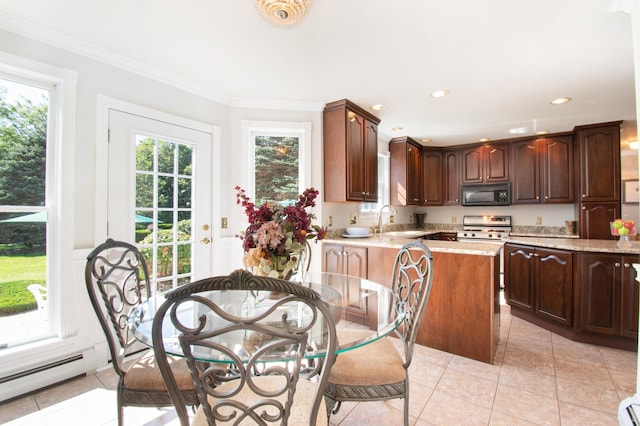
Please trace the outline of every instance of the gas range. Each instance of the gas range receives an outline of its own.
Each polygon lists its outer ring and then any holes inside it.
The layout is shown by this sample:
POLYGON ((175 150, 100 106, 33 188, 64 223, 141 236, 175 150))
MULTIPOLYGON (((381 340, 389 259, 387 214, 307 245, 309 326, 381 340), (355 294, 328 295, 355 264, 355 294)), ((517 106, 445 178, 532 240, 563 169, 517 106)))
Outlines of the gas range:
POLYGON ((457 241, 500 241, 504 237, 508 236, 511 229, 511 216, 481 215, 463 216, 463 230, 457 232, 457 241))

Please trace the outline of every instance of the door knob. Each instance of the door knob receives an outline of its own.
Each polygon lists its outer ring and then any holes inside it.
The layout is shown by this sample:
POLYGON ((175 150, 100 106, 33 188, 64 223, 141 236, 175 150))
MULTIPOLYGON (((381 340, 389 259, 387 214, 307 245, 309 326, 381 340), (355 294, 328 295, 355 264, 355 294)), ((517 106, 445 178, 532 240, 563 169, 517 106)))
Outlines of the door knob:
POLYGON ((206 238, 203 238, 200 242, 206 245, 210 243, 211 241, 208 237, 204 237, 206 238))

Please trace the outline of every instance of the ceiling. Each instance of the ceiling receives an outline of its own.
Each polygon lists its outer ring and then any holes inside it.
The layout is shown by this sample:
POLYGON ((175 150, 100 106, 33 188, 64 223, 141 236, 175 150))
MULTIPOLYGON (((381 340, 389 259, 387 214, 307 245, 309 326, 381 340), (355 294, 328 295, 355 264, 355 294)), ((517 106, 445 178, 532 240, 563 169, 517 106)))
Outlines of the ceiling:
POLYGON ((382 119, 379 130, 383 137, 407 136, 431 139, 430 146, 445 146, 476 142, 479 138, 505 139, 545 130, 555 132, 570 130, 577 125, 626 119, 621 140, 636 139, 635 94, 630 14, 609 11, 611 0, 342 0, 314 0, 302 21, 290 27, 276 26, 260 16, 252 0, 112 0, 103 2, 82 0, 0 0, 0 15, 49 29, 90 45, 92 51, 117 53, 122 61, 141 64, 172 80, 230 105, 257 104, 319 109, 327 102, 347 98, 365 108, 382 102, 387 108, 374 114, 382 119), (551 99, 571 96, 572 101, 563 105, 550 105, 551 99), (450 95, 437 99, 429 94, 436 89, 448 89, 450 95), (523 129, 523 134, 511 134, 509 129, 523 129))

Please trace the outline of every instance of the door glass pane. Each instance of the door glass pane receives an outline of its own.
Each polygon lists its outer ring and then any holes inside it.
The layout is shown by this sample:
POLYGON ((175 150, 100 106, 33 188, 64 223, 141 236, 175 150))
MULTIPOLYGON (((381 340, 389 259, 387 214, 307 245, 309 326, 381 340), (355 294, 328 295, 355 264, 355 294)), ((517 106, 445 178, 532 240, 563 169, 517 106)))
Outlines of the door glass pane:
POLYGON ((51 336, 54 328, 47 304, 48 294, 47 263, 47 208, 46 199, 47 177, 46 173, 47 155, 47 122, 49 110, 48 90, 0 79, 0 349, 18 345, 51 336))
POLYGON ((191 216, 192 218, 193 192, 191 175, 194 153, 193 146, 154 138, 147 135, 139 135, 137 139, 136 158, 137 169, 136 174, 136 210, 138 215, 136 219, 136 240, 144 257, 147 261, 152 279, 156 286, 155 291, 165 291, 183 283, 190 282, 192 272, 191 268, 193 249, 191 216))
POLYGON ((256 206, 268 202, 277 202, 285 204, 294 204, 298 199, 299 193, 299 138, 291 136, 259 136, 255 136, 255 194, 256 206))

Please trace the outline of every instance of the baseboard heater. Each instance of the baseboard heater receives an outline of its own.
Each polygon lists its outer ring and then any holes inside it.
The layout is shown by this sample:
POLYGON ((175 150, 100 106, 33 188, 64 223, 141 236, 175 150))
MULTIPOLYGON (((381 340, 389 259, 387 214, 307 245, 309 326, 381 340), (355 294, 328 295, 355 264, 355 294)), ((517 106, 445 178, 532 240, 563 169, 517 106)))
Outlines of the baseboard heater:
POLYGON ((0 386, 0 402, 30 393, 81 375, 85 373, 84 356, 81 354, 76 355, 42 365, 0 378, 0 385, 3 385, 11 382, 11 386, 0 386))

